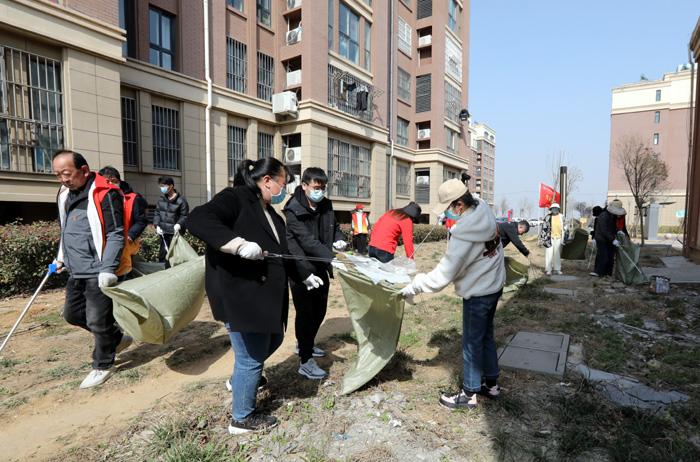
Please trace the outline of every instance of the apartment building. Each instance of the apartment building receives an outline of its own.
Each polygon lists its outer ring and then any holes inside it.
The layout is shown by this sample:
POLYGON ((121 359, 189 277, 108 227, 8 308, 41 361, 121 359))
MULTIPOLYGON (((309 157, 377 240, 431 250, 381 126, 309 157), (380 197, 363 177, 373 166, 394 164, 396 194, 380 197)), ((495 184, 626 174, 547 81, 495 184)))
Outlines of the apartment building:
POLYGON ((690 132, 691 69, 689 65, 680 65, 675 72, 665 73, 661 80, 649 80, 643 77, 637 82, 616 87, 612 91, 611 132, 611 143, 609 165, 609 178, 607 200, 620 199, 629 215, 628 221, 632 222, 637 212, 631 192, 623 171, 617 163, 616 154, 618 144, 625 136, 639 136, 669 167, 669 188, 653 200, 660 204, 659 226, 678 226, 682 224, 686 206, 686 194, 690 132))
POLYGON ((493 208, 494 204, 495 155, 496 139, 495 131, 485 124, 479 123, 472 123, 470 119, 469 129, 471 133, 471 159, 469 160, 471 180, 470 190, 479 196, 493 208))
POLYGON ((322 167, 329 173, 329 192, 341 220, 349 220, 349 212, 360 202, 378 218, 384 211, 416 200, 427 212, 436 201, 440 183, 468 169, 470 135, 462 120, 468 106, 468 58, 469 2, 461 0, 208 0, 0 0, 0 220, 54 218, 57 183, 51 171, 51 154, 62 147, 82 152, 94 170, 109 164, 123 172, 123 177, 153 205, 159 200, 157 177, 170 175, 193 207, 230 184, 241 160, 269 156, 278 158, 300 173, 308 166, 322 167))
MULTIPOLYGON (((700 264, 700 199, 700 152, 700 96, 697 91, 693 93, 694 99, 690 120, 692 128, 692 146, 689 169, 689 183, 687 189, 687 197, 691 198, 688 202, 686 224, 683 241, 685 256, 700 264)), ((695 89, 700 88, 700 75, 697 71, 700 66, 700 17, 690 38, 690 47, 693 56, 695 69, 694 76, 695 89)))

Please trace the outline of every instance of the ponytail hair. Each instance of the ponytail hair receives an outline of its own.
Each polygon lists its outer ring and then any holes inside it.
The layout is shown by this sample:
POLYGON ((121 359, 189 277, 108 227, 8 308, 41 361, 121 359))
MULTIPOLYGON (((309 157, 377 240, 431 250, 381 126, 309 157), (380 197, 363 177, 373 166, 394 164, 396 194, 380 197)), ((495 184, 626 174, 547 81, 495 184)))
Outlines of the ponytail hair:
POLYGON ((453 201, 450 205, 452 207, 458 204, 456 202, 462 202, 467 208, 474 207, 478 206, 479 203, 469 191, 469 180, 472 178, 466 173, 462 173, 460 180, 467 186, 467 190, 465 194, 453 201))
POLYGON ((234 177, 234 186, 246 186, 258 195, 261 194, 260 188, 258 187, 257 182, 266 176, 274 177, 279 176, 286 176, 287 183, 293 182, 295 177, 288 167, 284 165, 281 161, 272 157, 266 157, 254 161, 250 159, 246 159, 241 162, 237 171, 234 177))

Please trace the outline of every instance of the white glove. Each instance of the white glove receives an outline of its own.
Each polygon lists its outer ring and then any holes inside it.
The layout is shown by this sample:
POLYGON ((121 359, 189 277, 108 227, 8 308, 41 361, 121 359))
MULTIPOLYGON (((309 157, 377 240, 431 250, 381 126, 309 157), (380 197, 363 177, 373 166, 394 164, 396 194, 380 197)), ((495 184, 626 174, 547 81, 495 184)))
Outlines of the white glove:
POLYGON ((347 270, 346 266, 337 259, 335 259, 331 261, 332 268, 333 267, 339 270, 347 271, 347 270))
POLYGON ((56 259, 54 259, 52 263, 52 264, 56 265, 56 271, 55 271, 57 274, 62 273, 67 271, 67 268, 65 267, 63 262, 56 259))
POLYGON ((338 240, 333 243, 333 247, 337 250, 343 250, 345 249, 347 245, 346 241, 342 240, 338 240))
POLYGON ((307 290, 311 290, 317 288, 318 288, 323 285, 323 280, 317 276, 313 274, 311 274, 304 282, 307 288, 307 290))
POLYGON ((248 241, 238 250, 238 255, 243 258, 251 260, 261 260, 264 258, 263 256, 261 247, 255 242, 248 241))
POLYGON ((413 283, 409 283, 409 284, 402 289, 401 289, 400 293, 406 297, 409 296, 413 296, 417 294, 418 293, 413 283))
POLYGON ((109 287, 114 285, 118 282, 118 278, 115 274, 109 273, 99 273, 98 278, 98 283, 99 287, 109 287))
POLYGON ((173 228, 176 232, 180 231, 181 227, 179 224, 175 224, 173 228))
POLYGON ((596 240, 594 239, 592 239, 592 246, 595 247, 596 245, 596 240))
POLYGON ((158 234, 162 236, 164 234, 163 229, 158 226, 156 228, 157 235, 158 234))
POLYGON ((615 247, 619 247, 620 246, 620 242, 616 239, 614 239, 612 243, 615 247))
POLYGON ((617 233, 617 234, 624 235, 624 232, 622 230, 618 230, 617 233))

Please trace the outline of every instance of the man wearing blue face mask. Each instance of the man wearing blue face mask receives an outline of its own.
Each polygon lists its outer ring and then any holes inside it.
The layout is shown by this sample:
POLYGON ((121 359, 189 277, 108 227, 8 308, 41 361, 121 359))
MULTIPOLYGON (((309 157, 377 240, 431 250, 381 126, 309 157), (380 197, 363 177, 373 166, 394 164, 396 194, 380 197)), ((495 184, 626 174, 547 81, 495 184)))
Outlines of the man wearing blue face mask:
MULTIPOLYGON (((290 253, 295 255, 327 258, 330 262, 334 257, 332 249, 343 250, 346 246, 345 238, 335 218, 331 201, 325 197, 328 178, 323 169, 312 167, 303 172, 301 185, 297 186, 292 197, 286 204, 283 210, 286 218, 286 234, 290 253)), ((345 269, 341 262, 330 263, 319 261, 298 260, 296 264, 304 284, 291 283, 291 291, 296 312, 295 331, 297 342, 297 353, 301 359, 299 373, 311 379, 322 379, 328 374, 317 365, 313 357, 321 357, 325 355, 324 351, 314 346, 316 336, 326 314, 329 288, 329 277, 332 277, 332 267, 345 269), (306 282, 311 278, 311 284, 306 282)))
POLYGON ((185 232, 184 225, 189 213, 189 206, 187 201, 174 187, 174 181, 172 177, 166 176, 161 176, 158 180, 159 187, 162 194, 156 206, 153 220, 153 224, 157 232, 160 236, 159 262, 165 263, 167 269, 169 265, 166 259, 167 251, 166 247, 169 247, 175 232, 179 232, 183 236, 185 232))

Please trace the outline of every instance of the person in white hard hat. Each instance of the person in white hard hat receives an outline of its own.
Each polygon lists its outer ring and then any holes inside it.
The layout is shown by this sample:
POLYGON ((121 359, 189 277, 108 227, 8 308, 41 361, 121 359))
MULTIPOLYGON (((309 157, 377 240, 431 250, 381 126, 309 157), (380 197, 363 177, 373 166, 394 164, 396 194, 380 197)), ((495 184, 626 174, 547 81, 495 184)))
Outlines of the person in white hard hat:
POLYGON ((540 234, 540 241, 546 250, 545 255, 545 269, 548 276, 552 274, 552 270, 561 275, 561 247, 564 241, 564 237, 567 232, 566 225, 564 218, 560 213, 560 205, 554 201, 549 208, 550 212, 545 218, 540 234))

